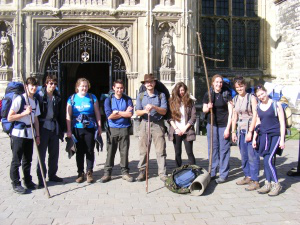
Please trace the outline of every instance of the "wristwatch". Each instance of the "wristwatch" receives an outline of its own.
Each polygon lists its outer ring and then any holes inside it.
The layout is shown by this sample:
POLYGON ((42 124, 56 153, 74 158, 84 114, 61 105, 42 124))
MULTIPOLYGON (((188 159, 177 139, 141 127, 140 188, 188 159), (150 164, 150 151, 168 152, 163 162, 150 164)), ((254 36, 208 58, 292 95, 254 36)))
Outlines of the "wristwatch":
POLYGON ((116 114, 119 114, 119 111, 116 111, 116 114))

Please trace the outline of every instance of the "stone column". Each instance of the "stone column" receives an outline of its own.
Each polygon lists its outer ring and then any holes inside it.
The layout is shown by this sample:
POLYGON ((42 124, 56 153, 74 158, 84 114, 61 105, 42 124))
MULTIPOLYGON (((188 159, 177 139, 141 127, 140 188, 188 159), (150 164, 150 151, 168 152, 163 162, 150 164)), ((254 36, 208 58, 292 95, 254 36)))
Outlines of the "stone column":
POLYGON ((127 73, 128 83, 128 88, 127 93, 130 97, 135 98, 136 98, 136 96, 135 89, 136 91, 135 84, 135 80, 136 80, 138 76, 138 72, 129 72, 131 73, 127 73))

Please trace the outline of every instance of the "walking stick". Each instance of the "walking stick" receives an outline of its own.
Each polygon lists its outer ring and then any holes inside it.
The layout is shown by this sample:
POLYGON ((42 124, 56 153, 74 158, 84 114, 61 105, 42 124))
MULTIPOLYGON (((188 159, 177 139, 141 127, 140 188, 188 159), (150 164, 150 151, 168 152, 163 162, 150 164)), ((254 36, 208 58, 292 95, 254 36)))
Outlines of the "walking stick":
MULTIPOLYGON (((31 112, 30 115, 30 123, 32 135, 33 135, 34 147, 36 150, 37 155, 38 157, 39 165, 41 172, 42 177, 45 190, 46 193, 49 199, 51 197, 45 180, 43 167, 42 166, 40 156, 38 149, 38 147, 36 141, 34 137, 34 133, 32 117, 31 112)), ((28 91, 26 84, 24 80, 23 75, 21 75, 25 89, 25 93, 26 97, 25 102, 26 100, 26 104, 30 106, 29 99, 27 91, 28 91)))
POLYGON ((148 113, 148 120, 147 125, 148 135, 147 150, 146 165, 146 191, 148 194, 148 178, 149 162, 149 155, 151 144, 150 128, 150 113, 148 113))
MULTIPOLYGON (((206 78, 206 82, 207 86, 208 94, 209 103, 212 103, 211 95, 210 90, 208 75, 207 70, 206 63, 204 55, 201 41, 200 37, 200 33, 197 32, 198 39, 202 61, 203 61, 204 70, 206 78)), ((209 166, 208 171, 210 175, 211 173, 212 164, 212 160, 213 142, 213 111, 211 107, 210 110, 210 122, 211 120, 210 127, 210 147, 209 162, 209 166)))

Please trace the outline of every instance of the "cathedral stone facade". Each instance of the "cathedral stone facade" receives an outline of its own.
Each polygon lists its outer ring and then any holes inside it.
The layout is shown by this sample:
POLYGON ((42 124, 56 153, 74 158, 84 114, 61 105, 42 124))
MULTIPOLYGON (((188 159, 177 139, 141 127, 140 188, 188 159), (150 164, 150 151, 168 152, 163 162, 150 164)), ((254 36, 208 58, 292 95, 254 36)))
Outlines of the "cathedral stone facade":
POLYGON ((0 51, 1 55, 0 80, 0 95, 4 96, 4 90, 9 80, 20 81, 22 77, 34 76, 42 83, 47 74, 56 74, 59 78, 59 88, 64 99, 73 92, 76 79, 83 76, 88 78, 92 85, 92 92, 98 96, 109 91, 115 79, 124 79, 126 86, 126 92, 134 98, 146 73, 152 73, 170 89, 178 81, 184 81, 200 103, 206 88, 202 63, 199 57, 189 56, 193 54, 200 54, 196 32, 200 32, 206 55, 225 59, 224 64, 207 62, 209 75, 219 73, 231 78, 238 74, 246 76, 251 85, 264 81, 269 81, 287 84, 299 83, 299 50, 299 35, 300 7, 298 1, 240 0, 242 1, 224 0, 220 1, 212 0, 191 1, 187 0, 0 0, 0 51))

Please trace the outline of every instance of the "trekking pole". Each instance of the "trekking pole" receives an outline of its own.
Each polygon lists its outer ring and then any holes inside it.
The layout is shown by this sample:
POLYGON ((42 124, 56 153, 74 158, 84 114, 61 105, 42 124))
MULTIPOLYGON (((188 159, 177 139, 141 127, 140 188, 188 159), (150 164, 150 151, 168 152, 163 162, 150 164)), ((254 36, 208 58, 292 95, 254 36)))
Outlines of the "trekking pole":
MULTIPOLYGON (((48 189, 44 175, 44 171, 42 166, 41 161, 40 155, 38 150, 38 146, 34 137, 34 133, 32 117, 32 113, 30 113, 30 121, 32 136, 33 136, 34 146, 35 147, 38 158, 39 165, 41 172, 42 177, 45 190, 46 193, 49 199, 51 197, 50 193, 48 189)), ((23 75, 21 75, 24 84, 25 90, 26 100, 25 98, 26 104, 30 106, 29 99, 27 91, 28 91, 27 88, 26 84, 24 80, 23 75)))
POLYGON ((150 129, 150 111, 148 114, 148 120, 147 125, 148 135, 147 150, 146 165, 146 191, 148 194, 148 178, 149 162, 149 155, 151 144, 150 129))
MULTIPOLYGON (((197 32, 198 39, 200 50, 201 56, 203 63, 206 80, 207 87, 208 93, 208 98, 210 103, 212 103, 211 95, 210 90, 208 75, 207 70, 205 58, 203 51, 200 35, 201 34, 197 32)), ((210 147, 209 162, 209 166, 208 171, 210 175, 211 173, 212 164, 212 160, 213 142, 213 111, 211 107, 210 110, 210 122, 211 120, 210 127, 210 147)))

